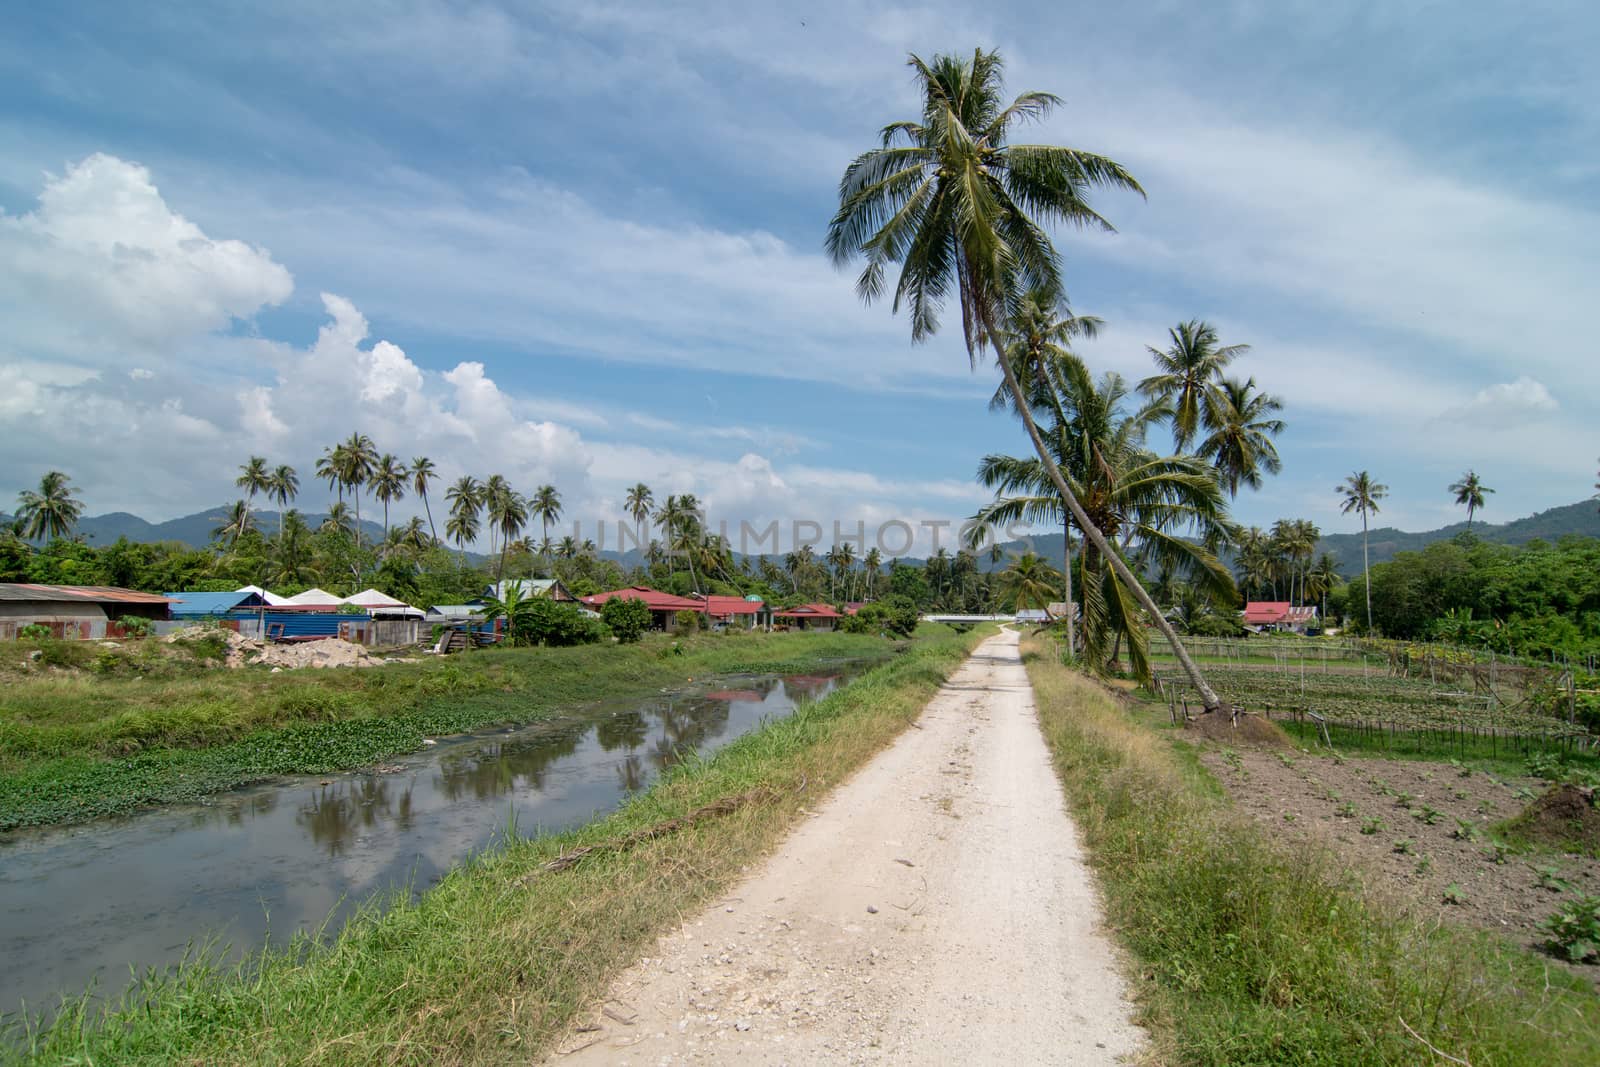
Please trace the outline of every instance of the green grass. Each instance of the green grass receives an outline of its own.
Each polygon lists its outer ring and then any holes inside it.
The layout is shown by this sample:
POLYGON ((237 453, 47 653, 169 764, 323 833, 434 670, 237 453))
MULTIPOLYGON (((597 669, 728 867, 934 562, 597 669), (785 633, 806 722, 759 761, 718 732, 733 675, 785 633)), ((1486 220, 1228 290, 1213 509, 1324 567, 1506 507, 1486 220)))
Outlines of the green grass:
MULTIPOLYGON (((0 830, 92 819, 161 803, 184 802, 274 775, 328 772, 362 766, 420 748, 424 739, 495 725, 528 722, 573 713, 600 700, 639 697, 708 676, 741 673, 800 673, 833 661, 886 656, 897 646, 875 637, 839 634, 702 635, 678 643, 661 636, 636 646, 597 645, 568 648, 497 649, 372 668, 285 671, 196 667, 205 658, 182 651, 176 659, 151 643, 118 656, 131 662, 97 673, 11 673, 0 686, 0 830)), ((102 652, 79 642, 79 648, 58 650, 93 662, 102 652)), ((928 640, 950 631, 926 627, 928 640)))
POLYGON ((902 731, 984 632, 921 634, 906 653, 815 703, 740 739, 705 760, 687 760, 616 812, 575 832, 533 839, 514 839, 458 868, 413 903, 404 897, 361 911, 329 945, 304 938, 286 950, 268 950, 243 966, 226 968, 197 959, 169 974, 153 975, 103 1012, 86 999, 67 1004, 51 1024, 19 1034, 18 1057, 39 1063, 474 1063, 536 1060, 580 1009, 665 928, 713 899, 767 851, 816 799, 902 731), (643 841, 629 850, 599 852, 560 873, 540 873, 543 864, 578 847, 607 842, 756 789, 759 797, 724 815, 643 841))
MULTIPOLYGON (((1535 739, 1523 743, 1511 738, 1495 738, 1456 731, 1434 731, 1412 730, 1391 732, 1328 724, 1329 737, 1336 751, 1344 755, 1420 762, 1451 763, 1504 778, 1530 776, 1528 760, 1543 753, 1558 755, 1570 768, 1600 772, 1600 753, 1572 750, 1553 739, 1545 746, 1535 739)), ((1273 718, 1273 722, 1308 750, 1326 752, 1317 724, 1273 718)))
POLYGON ((1190 755, 1174 749, 1173 736, 1137 722, 1103 689, 1056 663, 1033 654, 1028 663, 1047 740, 1099 875, 1111 925, 1133 956, 1143 1020, 1152 1030, 1157 1061, 1197 1064, 1402 1064, 1439 1062, 1405 1026, 1440 1049, 1475 1065, 1600 1063, 1600 999, 1589 984, 1496 936, 1443 925, 1361 886, 1348 864, 1322 846, 1283 843, 1229 808, 1190 755))

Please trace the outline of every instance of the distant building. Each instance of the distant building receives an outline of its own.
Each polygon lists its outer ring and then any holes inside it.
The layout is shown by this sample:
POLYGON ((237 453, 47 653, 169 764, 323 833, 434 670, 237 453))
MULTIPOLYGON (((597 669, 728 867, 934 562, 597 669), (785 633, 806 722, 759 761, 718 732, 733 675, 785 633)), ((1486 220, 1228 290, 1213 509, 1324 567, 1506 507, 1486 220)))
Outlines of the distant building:
POLYGON ((1044 625, 1052 621, 1049 612, 1043 608, 1026 608, 1016 610, 1015 617, 1017 622, 1035 625, 1044 625))
POLYGON ((771 624, 772 614, 767 605, 758 597, 710 595, 700 599, 709 625, 721 625, 751 630, 768 628, 771 624))
POLYGON ((841 616, 839 612, 830 605, 821 603, 812 603, 773 613, 773 623, 787 625, 794 629, 805 630, 831 631, 837 627, 841 616))
POLYGON ((494 583, 485 588, 484 596, 503 600, 511 588, 518 588, 523 598, 542 598, 562 602, 579 603, 580 599, 572 594, 559 579, 548 578, 509 579, 494 583))
POLYGON ((123 636, 115 620, 131 616, 155 621, 169 619, 170 598, 115 587, 46 585, 26 583, 0 583, 0 639, 15 639, 22 628, 33 624, 48 627, 53 636, 72 639, 94 639, 123 636))
POLYGON ((242 591, 228 592, 185 592, 165 593, 172 602, 170 608, 170 618, 177 620, 219 619, 240 613, 259 612, 267 607, 268 602, 259 593, 242 591))
POLYGON ((1245 627, 1260 632, 1290 632, 1303 633, 1307 628, 1315 626, 1318 620, 1318 609, 1314 606, 1295 606, 1288 602, 1248 602, 1243 613, 1242 622, 1245 627))
POLYGON ((652 628, 669 631, 675 629, 677 613, 685 610, 704 614, 705 606, 702 601, 663 592, 642 586, 632 586, 626 588, 598 593, 582 598, 581 603, 598 612, 606 602, 614 598, 635 599, 645 602, 652 615, 652 628))

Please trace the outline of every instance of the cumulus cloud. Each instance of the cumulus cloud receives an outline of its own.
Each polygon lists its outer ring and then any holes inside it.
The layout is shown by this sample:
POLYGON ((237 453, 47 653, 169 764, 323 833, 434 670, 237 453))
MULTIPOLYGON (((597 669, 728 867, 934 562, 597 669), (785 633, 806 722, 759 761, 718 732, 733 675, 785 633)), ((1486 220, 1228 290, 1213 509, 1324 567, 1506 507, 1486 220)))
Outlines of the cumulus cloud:
POLYGON ((1446 409, 1441 417, 1447 420, 1472 423, 1479 426, 1500 427, 1519 425, 1539 416, 1557 411, 1560 405, 1544 384, 1538 380, 1524 375, 1513 381, 1491 385, 1480 390, 1466 403, 1446 409))
POLYGON ((16 216, 0 215, 0 304, 32 343, 95 361, 116 361, 130 348, 158 354, 193 336, 214 331, 287 299, 294 288, 290 273, 265 251, 238 240, 213 238, 168 206, 145 167, 107 155, 95 154, 69 167, 63 175, 48 177, 35 210, 16 216))

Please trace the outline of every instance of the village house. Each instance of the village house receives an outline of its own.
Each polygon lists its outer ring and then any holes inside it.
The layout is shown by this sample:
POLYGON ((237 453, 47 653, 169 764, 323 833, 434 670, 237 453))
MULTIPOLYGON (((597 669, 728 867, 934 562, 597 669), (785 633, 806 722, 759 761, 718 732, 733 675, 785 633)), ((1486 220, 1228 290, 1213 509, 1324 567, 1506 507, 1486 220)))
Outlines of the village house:
POLYGON ((171 605, 169 598, 115 587, 46 585, 26 583, 0 583, 0 640, 14 640, 25 626, 38 625, 46 627, 53 636, 85 640, 123 636, 117 620, 129 616, 155 621, 168 619, 171 605))
POLYGON ((1318 609, 1314 606, 1295 606, 1288 602, 1248 602, 1243 612, 1242 623, 1246 628, 1259 632, 1284 632, 1305 633, 1308 628, 1314 628, 1318 620, 1318 609))

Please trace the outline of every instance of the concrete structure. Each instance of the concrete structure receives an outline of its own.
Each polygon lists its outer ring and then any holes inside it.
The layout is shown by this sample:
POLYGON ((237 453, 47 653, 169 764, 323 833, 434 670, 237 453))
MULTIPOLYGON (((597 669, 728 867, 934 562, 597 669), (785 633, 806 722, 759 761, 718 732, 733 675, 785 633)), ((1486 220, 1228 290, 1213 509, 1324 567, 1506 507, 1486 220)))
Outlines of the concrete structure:
POLYGON ((155 621, 168 619, 171 601, 165 597, 115 587, 59 586, 24 583, 0 583, 0 640, 15 639, 21 629, 32 624, 46 626, 53 636, 72 639, 93 639, 124 636, 116 620, 126 617, 136 617, 155 621))

